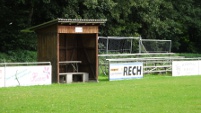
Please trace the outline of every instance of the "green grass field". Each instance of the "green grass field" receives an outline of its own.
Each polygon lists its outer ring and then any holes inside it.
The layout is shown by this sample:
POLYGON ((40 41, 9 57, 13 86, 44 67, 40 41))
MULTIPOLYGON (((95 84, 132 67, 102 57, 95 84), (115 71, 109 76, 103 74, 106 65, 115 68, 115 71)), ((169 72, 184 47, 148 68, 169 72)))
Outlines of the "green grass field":
POLYGON ((86 83, 62 84, 56 84, 45 86, 16 87, 0 88, 0 113, 136 113, 134 112, 141 113, 201 113, 201 76, 188 76, 182 77, 160 76, 146 76, 142 79, 117 81, 107 82, 105 77, 100 77, 101 81, 98 83, 86 83))

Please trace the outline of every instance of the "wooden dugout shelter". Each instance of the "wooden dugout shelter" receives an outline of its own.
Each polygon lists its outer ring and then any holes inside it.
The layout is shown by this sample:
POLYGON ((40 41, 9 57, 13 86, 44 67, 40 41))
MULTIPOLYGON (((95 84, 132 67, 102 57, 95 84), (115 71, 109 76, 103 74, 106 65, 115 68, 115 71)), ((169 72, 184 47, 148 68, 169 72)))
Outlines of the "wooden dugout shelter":
POLYGON ((78 72, 87 72, 89 75, 89 80, 93 80, 97 81, 98 79, 98 36, 99 28, 98 30, 99 25, 103 24, 108 20, 104 19, 65 19, 60 18, 29 28, 28 30, 34 31, 37 35, 37 45, 38 61, 50 61, 52 65, 52 82, 55 83, 59 83, 59 73, 69 72, 73 71, 72 66, 66 65, 61 65, 60 62, 71 61, 78 61, 82 62, 78 64, 79 69, 78 72))

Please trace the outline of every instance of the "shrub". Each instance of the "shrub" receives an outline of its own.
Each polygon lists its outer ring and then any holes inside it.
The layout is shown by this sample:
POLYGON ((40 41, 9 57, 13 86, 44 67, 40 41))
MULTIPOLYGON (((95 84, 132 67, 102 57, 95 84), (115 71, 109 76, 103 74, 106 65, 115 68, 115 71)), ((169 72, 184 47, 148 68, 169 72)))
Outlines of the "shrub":
POLYGON ((13 51, 9 51, 6 53, 0 53, 0 62, 33 62, 37 61, 37 53, 36 51, 22 50, 17 50, 13 51))

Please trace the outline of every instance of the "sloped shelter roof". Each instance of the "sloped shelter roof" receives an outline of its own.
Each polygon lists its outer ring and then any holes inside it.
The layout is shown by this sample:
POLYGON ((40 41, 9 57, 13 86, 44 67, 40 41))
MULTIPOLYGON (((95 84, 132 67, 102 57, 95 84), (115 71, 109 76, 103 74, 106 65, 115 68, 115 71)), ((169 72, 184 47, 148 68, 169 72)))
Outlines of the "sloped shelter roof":
POLYGON ((39 29, 52 25, 56 24, 71 25, 98 25, 103 24, 108 20, 106 19, 70 19, 58 18, 53 20, 37 25, 26 29, 21 31, 28 32, 29 32, 39 29))

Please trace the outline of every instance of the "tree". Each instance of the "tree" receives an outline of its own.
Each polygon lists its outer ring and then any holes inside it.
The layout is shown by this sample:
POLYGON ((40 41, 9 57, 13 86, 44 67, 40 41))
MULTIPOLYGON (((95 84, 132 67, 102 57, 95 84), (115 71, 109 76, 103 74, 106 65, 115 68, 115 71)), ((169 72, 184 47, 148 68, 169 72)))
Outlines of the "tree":
MULTIPOLYGON (((0 5, 0 14, 1 12, 0 22, 1 26, 0 31, 1 32, 0 37, 0 42, 1 48, 0 46, 0 51, 7 52, 10 50, 27 49, 34 50, 36 49, 35 44, 36 41, 33 33, 22 33, 21 30, 31 26, 34 19, 33 20, 34 7, 40 3, 34 0, 1 0, 0 5)), ((43 3, 48 3, 47 1, 43 0, 43 3)))
POLYGON ((1 23, 0 32, 0 51, 4 51, 19 49, 24 49, 35 50, 36 39, 34 33, 21 33, 20 31, 28 27, 40 24, 44 22, 49 21, 56 18, 79 18, 88 19, 92 18, 97 19, 103 18, 108 20, 106 24, 100 27, 101 31, 99 35, 112 36, 110 35, 123 36, 133 36, 140 35, 144 38, 161 39, 167 39, 172 40, 173 44, 173 52, 201 52, 201 37, 201 2, 198 0, 182 0, 178 1, 172 0, 107 0, 64 0, 60 1, 56 0, 0 0, 0 25, 1 23))

